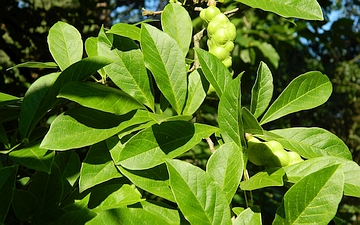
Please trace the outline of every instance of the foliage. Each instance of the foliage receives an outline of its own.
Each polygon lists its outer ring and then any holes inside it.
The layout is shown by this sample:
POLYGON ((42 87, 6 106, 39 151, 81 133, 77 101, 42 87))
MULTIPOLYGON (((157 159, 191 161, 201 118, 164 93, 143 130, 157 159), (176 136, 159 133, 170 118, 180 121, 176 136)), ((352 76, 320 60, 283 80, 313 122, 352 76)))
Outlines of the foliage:
MULTIPOLYGON (((14 219, 35 224, 189 224, 261 224, 265 206, 259 204, 252 194, 270 187, 282 191, 281 202, 272 216, 273 224, 291 224, 308 223, 327 224, 332 220, 341 220, 336 216, 339 203, 344 195, 360 199, 360 167, 352 159, 351 152, 341 139, 324 129, 313 127, 301 127, 268 129, 264 126, 292 113, 312 109, 326 102, 332 93, 332 85, 328 77, 319 71, 306 72, 294 78, 274 101, 273 94, 276 86, 269 65, 260 61, 252 90, 249 94, 240 89, 246 74, 227 68, 218 58, 202 48, 190 49, 193 27, 189 12, 179 3, 170 3, 165 7, 161 17, 161 29, 144 22, 138 25, 116 24, 108 30, 101 28, 97 36, 87 38, 84 43, 78 30, 68 23, 58 22, 52 26, 48 35, 48 46, 54 62, 46 63, 36 62, 21 64, 16 67, 57 68, 57 72, 51 72, 36 80, 29 88, 23 99, 0 92, 0 108, 10 116, 1 115, 0 142, 4 145, 0 166, 0 222, 8 222, 14 219), (248 161, 248 143, 245 137, 251 133, 263 142, 277 141, 288 150, 298 153, 305 160, 282 167, 258 167, 248 161), (217 103, 212 121, 206 113, 212 101, 217 103), (7 122, 19 120, 16 128, 4 126, 7 122), (250 104, 249 108, 241 101, 248 96, 250 104), (213 87, 214 93, 209 94, 209 87, 213 87), (87 56, 83 58, 83 45, 87 56)), ((320 7, 315 0, 307 4, 300 0, 289 6, 286 1, 277 1, 276 7, 269 7, 266 1, 239 2, 284 16, 308 19, 323 19, 320 7)), ((269 43, 255 41, 253 46, 265 54, 272 66, 277 67, 280 59, 269 43)), ((241 45, 253 45, 240 30, 236 42, 241 45)), ((244 60, 253 53, 250 47, 241 53, 244 60)))

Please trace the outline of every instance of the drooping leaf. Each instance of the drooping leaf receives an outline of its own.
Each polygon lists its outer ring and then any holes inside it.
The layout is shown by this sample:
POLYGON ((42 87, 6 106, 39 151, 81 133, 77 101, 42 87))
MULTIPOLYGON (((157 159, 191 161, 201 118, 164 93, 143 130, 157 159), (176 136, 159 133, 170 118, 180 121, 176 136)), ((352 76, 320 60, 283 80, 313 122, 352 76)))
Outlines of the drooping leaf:
POLYGON ((95 110, 81 107, 76 107, 64 113, 59 115, 52 123, 48 132, 42 141, 41 147, 54 150, 67 150, 75 148, 78 148, 94 144, 104 140, 118 133, 122 130, 135 125, 145 123, 151 120, 148 116, 148 112, 139 110, 130 112, 124 115, 120 115, 120 116, 95 110))
POLYGON ((277 119, 286 115, 303 110, 311 109, 320 105, 327 101, 332 91, 332 85, 327 76, 321 73, 316 71, 311 71, 313 72, 308 72, 297 77, 292 81, 290 83, 280 95, 272 104, 261 119, 260 124, 264 124, 277 119))
POLYGON ((80 172, 79 191, 82 192, 87 189, 101 183, 111 179, 121 177, 121 174, 117 170, 110 156, 109 151, 105 142, 101 142, 91 146, 82 164, 80 172))
POLYGON ((16 173, 17 175, 18 166, 9 166, 1 169, 0 170, 0 223, 3 223, 6 217, 13 198, 13 194, 15 187, 16 173))
POLYGON ((225 143, 218 148, 210 157, 206 167, 206 172, 211 175, 214 179, 219 185, 225 197, 228 204, 230 204, 234 195, 238 188, 242 175, 244 167, 244 164, 242 148, 238 146, 234 143, 225 143))
POLYGON ((202 124, 194 124, 183 121, 168 121, 160 124, 156 124, 151 127, 144 130, 131 138, 125 145, 120 154, 119 161, 114 162, 128 169, 135 170, 141 170, 148 169, 161 164, 165 162, 166 160, 174 158, 182 154, 200 142, 204 138, 209 137, 212 133, 216 132, 218 128, 202 124))
POLYGON ((215 90, 218 96, 221 97, 227 86, 230 82, 232 79, 232 77, 229 71, 224 65, 217 57, 210 53, 202 49, 198 48, 195 49, 195 50, 202 70, 206 78, 213 87, 215 90))
POLYGON ((49 47, 50 52, 55 61, 59 66, 62 71, 63 71, 72 64, 82 59, 83 51, 83 43, 81 37, 81 35, 77 29, 73 26, 61 21, 59 21, 52 26, 49 31, 49 34, 47 39, 49 47))
POLYGON ((169 172, 171 188, 178 206, 186 219, 192 224, 231 224, 230 215, 230 209, 226 199, 222 191, 217 182, 213 180, 211 176, 198 167, 194 166, 189 163, 178 160, 171 160, 166 163, 169 172))
POLYGON ((107 31, 107 33, 110 33, 126 37, 130 38, 137 41, 140 41, 140 28, 139 28, 134 25, 123 23, 117 23, 113 25, 110 30, 107 31))
POLYGON ((254 116, 247 108, 243 107, 241 110, 242 117, 243 121, 243 125, 245 133, 254 134, 263 134, 264 132, 264 131, 260 125, 257 120, 254 116))
POLYGON ((24 67, 27 68, 50 68, 54 69, 58 68, 58 65, 54 62, 24 62, 26 63, 21 63, 7 69, 8 70, 16 68, 24 67))
POLYGON ((246 209, 242 212, 238 216, 233 222, 232 224, 235 225, 245 225, 249 224, 254 225, 262 225, 261 213, 260 208, 253 206, 255 207, 250 207, 246 209))
POLYGON ((40 171, 48 172, 46 173, 50 174, 51 170, 51 166, 54 160, 55 153, 54 151, 48 152, 48 150, 43 148, 40 148, 40 144, 41 143, 37 142, 29 145, 19 150, 11 151, 9 155, 10 158, 16 162, 28 168, 40 171))
POLYGON ((156 83, 160 90, 178 114, 182 114, 181 113, 185 104, 187 92, 187 74, 185 60, 183 53, 176 41, 167 34, 152 26, 147 24, 142 24, 141 33, 141 46, 143 51, 145 63, 154 76, 156 83))
POLYGON ((169 35, 176 41, 183 52, 185 57, 189 49, 192 37, 192 33, 193 27, 191 19, 187 10, 182 6, 176 3, 171 3, 166 5, 161 15, 161 22, 163 30, 169 35))
POLYGON ((257 72, 257 76, 251 92, 251 99, 250 110, 256 119, 257 118, 265 111, 269 104, 271 100, 273 93, 274 86, 273 85, 273 78, 270 70, 267 65, 263 62, 261 62, 258 68, 257 72))
POLYGON ((302 156, 306 158, 311 158, 325 156, 335 156, 340 157, 346 159, 352 160, 352 155, 345 143, 338 137, 330 132, 324 129, 315 127, 310 128, 300 127, 294 128, 280 129, 269 131, 272 133, 281 137, 274 136, 274 138, 271 137, 271 134, 267 135, 272 140, 277 140, 287 149, 294 151, 298 153, 302 156))
POLYGON ((244 128, 242 124, 241 107, 240 84, 240 77, 235 78, 226 88, 225 92, 223 94, 220 99, 218 110, 218 119, 220 131, 223 138, 225 142, 234 142, 240 147, 245 143, 244 134, 244 128))
POLYGON ((284 170, 281 167, 280 169, 276 168, 271 168, 257 173, 251 177, 250 178, 249 180, 245 180, 240 183, 240 188, 243 190, 253 190, 260 189, 265 187, 278 186, 283 186, 283 177, 285 174, 284 170))
POLYGON ((267 11, 273 12, 283 17, 292 17, 304 19, 309 20, 323 20, 323 16, 322 11, 320 6, 316 0, 287 0, 283 1, 269 0, 261 0, 257 1, 245 0, 235 0, 249 6, 253 8, 258 8, 267 11))
POLYGON ((309 223, 324 224, 328 224, 336 214, 338 205, 342 199, 344 184, 344 176, 340 165, 333 165, 310 174, 300 180, 287 191, 284 197, 281 205, 278 209, 273 224, 304 224, 309 223))

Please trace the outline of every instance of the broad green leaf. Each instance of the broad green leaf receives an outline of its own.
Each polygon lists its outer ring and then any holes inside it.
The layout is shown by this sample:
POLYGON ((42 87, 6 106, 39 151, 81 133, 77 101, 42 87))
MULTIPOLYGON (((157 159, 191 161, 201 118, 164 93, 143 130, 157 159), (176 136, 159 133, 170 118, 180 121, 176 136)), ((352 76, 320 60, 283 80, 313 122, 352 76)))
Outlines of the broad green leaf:
POLYGON ((166 5, 161 15, 161 22, 163 30, 169 35, 176 41, 183 52, 185 57, 186 57, 192 38, 192 33, 193 27, 191 19, 187 10, 182 6, 176 3, 171 3, 166 5))
POLYGON ((112 26, 110 30, 107 31, 107 33, 110 33, 130 38, 137 41, 140 41, 140 28, 139 28, 134 25, 123 23, 117 23, 112 26))
POLYGON ((178 160, 171 160, 166 163, 169 172, 171 188, 178 206, 186 219, 192 224, 219 224, 231 224, 230 213, 230 208, 224 195, 221 189, 215 180, 207 173, 198 167, 194 166, 189 163, 178 160))
POLYGON ((70 82, 65 85, 61 90, 58 96, 59 97, 65 98, 78 103, 82 106, 106 112, 112 113, 118 115, 122 115, 136 109, 146 108, 130 96, 122 91, 114 88, 103 85, 90 82, 70 82))
POLYGON ((206 78, 213 87, 215 90, 218 96, 221 97, 227 86, 230 82, 232 79, 231 73, 229 71, 224 65, 217 57, 206 51, 202 49, 198 48, 195 49, 195 50, 202 70, 206 78))
POLYGON ((283 17, 291 17, 309 20, 323 20, 323 16, 322 11, 320 6, 316 0, 285 0, 281 1, 271 0, 260 0, 256 1, 248 0, 235 0, 249 6, 253 8, 257 8, 261 9, 265 11, 273 12, 283 17))
POLYGON ((257 120, 254 116, 247 108, 243 107, 241 110, 243 125, 245 133, 254 134, 263 134, 264 132, 264 131, 260 125, 257 120))
POLYGON ((160 202, 150 201, 152 200, 148 201, 144 201, 140 202, 141 205, 143 209, 155 215, 159 215, 160 216, 164 219, 170 224, 176 225, 179 224, 183 224, 181 223, 180 222, 180 214, 178 210, 171 208, 167 205, 164 204, 160 202))
POLYGON ((20 134, 22 138, 28 137, 34 127, 45 114, 54 104, 56 101, 56 97, 59 93, 60 90, 67 82, 84 80, 101 68, 111 63, 112 61, 106 58, 98 56, 94 56, 82 60, 73 64, 59 74, 57 73, 51 74, 43 79, 39 78, 40 81, 32 88, 33 84, 29 89, 25 95, 21 109, 19 122, 20 134))
POLYGON ((331 156, 322 156, 324 157, 313 158, 300 163, 285 167, 284 168, 288 182, 295 183, 299 181, 302 178, 310 174, 320 170, 328 166, 336 164, 341 164, 342 166, 341 168, 344 174, 345 183, 344 184, 344 195, 352 196, 360 198, 360 166, 356 162, 337 157, 331 156))
POLYGON ((225 92, 223 94, 220 99, 218 110, 218 119, 220 131, 223 138, 225 142, 235 142, 240 148, 242 145, 242 143, 245 143, 244 134, 244 128, 242 124, 241 109, 240 83, 240 77, 238 77, 230 83, 226 88, 225 92))
POLYGON ((340 165, 333 165, 310 174, 300 180, 287 191, 284 197, 281 206, 278 208, 273 225, 282 224, 307 224, 314 223, 327 225, 336 214, 338 205, 342 199, 344 184, 344 176, 340 165))
POLYGON ((54 160, 55 153, 54 151, 48 152, 48 150, 43 148, 40 148, 40 144, 41 143, 37 142, 28 145, 25 147, 19 150, 11 151, 9 155, 10 158, 16 162, 28 168, 36 170, 41 171, 47 172, 49 175, 51 171, 51 167, 54 160))
POLYGON ((273 78, 270 70, 267 65, 263 62, 261 62, 258 68, 257 72, 257 76, 251 92, 251 99, 250 110, 256 119, 257 118, 262 115, 262 114, 266 109, 268 107, 272 97, 273 93, 274 86, 273 85, 273 78))
POLYGON ((218 183, 225 197, 227 204, 230 205, 232 199, 238 188, 243 173, 244 165, 243 155, 242 148, 238 146, 234 143, 225 143, 218 148, 211 156, 206 166, 206 172, 212 176, 214 180, 218 183))
POLYGON ((105 142, 101 142, 91 146, 82 164, 80 172, 79 191, 82 192, 87 189, 101 183, 111 179, 121 177, 121 174, 117 170, 110 156, 109 151, 105 142))
POLYGON ((150 79, 147 73, 146 68, 144 62, 144 56, 140 50, 133 50, 125 52, 121 52, 115 49, 108 54, 115 54, 114 58, 116 61, 110 65, 104 68, 107 74, 116 85, 125 92, 154 111, 154 97, 152 92, 150 79))
POLYGON ((54 69, 58 68, 58 65, 54 62, 24 62, 26 63, 21 63, 7 69, 8 70, 21 67, 30 68, 50 68, 54 69))
POLYGON ((188 80, 188 94, 186 104, 184 109, 183 114, 187 115, 191 115, 196 112, 204 100, 206 96, 206 92, 208 89, 208 82, 203 80, 201 75, 199 74, 198 70, 195 70, 189 75, 188 80))
POLYGON ((165 162, 166 160, 174 158, 184 153, 200 142, 204 138, 209 137, 212 133, 216 132, 218 128, 202 124, 194 124, 183 121, 168 121, 160 124, 156 124, 151 127, 144 130, 131 138, 125 145, 120 154, 119 161, 114 162, 128 169, 135 170, 141 170, 148 169, 161 164, 165 162))
POLYGON ((14 192, 12 204, 13 209, 16 216, 19 220, 24 221, 30 221, 32 216, 33 217, 36 213, 39 206, 39 202, 37 198, 33 194, 28 191, 20 190, 15 189, 14 192))
POLYGON ((86 53, 89 57, 94 56, 98 56, 98 45, 97 47, 98 42, 98 38, 94 37, 90 37, 86 39, 85 44, 85 49, 86 53))
POLYGON ((74 27, 64 22, 59 21, 52 26, 49 31, 49 34, 47 39, 49 47, 50 52, 55 61, 59 66, 62 71, 63 71, 72 64, 82 59, 83 51, 83 43, 81 37, 81 35, 78 30, 74 27))
POLYGON ((3 102, 13 101, 17 101, 21 99, 15 96, 10 95, 5 93, 0 92, 0 100, 1 104, 3 102))
POLYGON ((166 199, 170 201, 175 202, 173 195, 169 186, 169 176, 165 164, 162 164, 146 170, 129 170, 122 167, 118 165, 118 168, 124 176, 125 176, 133 183, 138 187, 146 191, 158 196, 166 199))
POLYGON ((94 218, 97 214, 94 212, 86 208, 81 208, 81 209, 70 211, 69 211, 65 213, 55 221, 50 224, 51 225, 65 225, 63 224, 70 225, 75 225, 84 224, 94 218))
POLYGON ((10 206, 13 199, 13 194, 15 187, 16 173, 17 175, 18 166, 8 166, 10 167, 5 167, 1 169, 0 170, 0 223, 3 223, 7 215, 10 206))
POLYGON ((139 110, 130 112, 124 115, 120 115, 120 116, 95 110, 81 107, 76 107, 58 116, 52 123, 49 131, 44 138, 41 144, 41 148, 46 148, 54 150, 67 150, 75 148, 78 148, 94 144, 104 140, 118 133, 122 130, 135 125, 145 123, 151 120, 148 116, 148 112, 139 110))
POLYGON ((272 140, 277 140, 287 149, 294 151, 298 153, 302 156, 306 158, 312 158, 324 156, 335 156, 340 157, 346 159, 352 160, 352 155, 345 143, 338 137, 325 129, 314 127, 310 128, 301 127, 295 128, 280 129, 269 131, 277 136, 272 139, 271 134, 267 135, 272 140))
MULTIPOLYGON (((115 191, 108 195, 97 207, 92 210, 95 212, 100 212, 104 210, 113 209, 123 207, 134 204, 140 201, 142 201, 140 192, 133 186, 127 185, 129 184, 124 184, 119 188, 115 191)), ((105 189, 104 192, 106 192, 105 189)))
POLYGON ((72 188, 77 180, 79 176, 80 166, 80 159, 78 155, 73 151, 69 151, 67 152, 57 152, 57 154, 54 161, 57 165, 59 168, 61 173, 61 177, 63 178, 64 193, 66 193, 66 186, 72 188), (66 182, 67 184, 64 183, 66 182))
POLYGON ((261 213, 259 208, 257 207, 250 207, 252 208, 248 208, 241 213, 233 222, 232 224, 235 225, 260 225, 262 224, 261 213))
POLYGON ((0 122, 0 143, 3 143, 5 146, 9 144, 9 141, 5 130, 2 124, 0 122))
POLYGON ((281 167, 280 169, 276 168, 271 168, 264 171, 259 172, 254 175, 248 180, 242 181, 240 184, 240 188, 243 190, 253 190, 260 189, 265 187, 278 186, 283 186, 283 177, 285 174, 284 170, 281 167))
POLYGON ((157 86, 178 114, 182 114, 181 113, 185 104, 187 92, 187 74, 185 60, 183 53, 176 41, 167 34, 152 26, 147 24, 142 24, 141 33, 141 45, 144 56, 145 63, 154 76, 157 86))
POLYGON ((303 110, 311 109, 320 105, 327 101, 331 94, 332 90, 332 85, 327 76, 321 73, 316 71, 311 71, 313 72, 308 72, 297 77, 292 81, 290 83, 280 95, 272 104, 266 112, 262 119, 261 118, 260 124, 264 124, 277 119, 286 115, 303 110))

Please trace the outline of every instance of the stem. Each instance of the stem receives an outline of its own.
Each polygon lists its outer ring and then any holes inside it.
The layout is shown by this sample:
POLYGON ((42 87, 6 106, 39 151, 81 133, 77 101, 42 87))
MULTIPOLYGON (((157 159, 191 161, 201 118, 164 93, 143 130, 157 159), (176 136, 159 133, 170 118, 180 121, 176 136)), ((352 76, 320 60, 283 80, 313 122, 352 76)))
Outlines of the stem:
POLYGON ((142 8, 142 12, 143 10, 142 15, 145 16, 154 16, 159 15, 164 11, 155 11, 147 10, 144 8, 142 8))
MULTIPOLYGON (((203 36, 203 34, 205 30, 205 28, 202 29, 202 30, 197 33, 193 36, 194 46, 194 48, 200 48, 200 41, 203 36)), ((190 72, 194 71, 195 70, 200 67, 200 66, 196 52, 195 50, 194 53, 194 63, 192 67, 189 71, 190 72)))

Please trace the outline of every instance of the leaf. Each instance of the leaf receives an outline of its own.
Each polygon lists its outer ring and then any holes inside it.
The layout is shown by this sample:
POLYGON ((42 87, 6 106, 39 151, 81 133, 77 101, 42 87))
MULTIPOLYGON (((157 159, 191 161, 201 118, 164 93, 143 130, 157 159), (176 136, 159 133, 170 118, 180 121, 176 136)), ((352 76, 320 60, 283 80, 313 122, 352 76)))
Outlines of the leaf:
POLYGON ((9 141, 5 130, 2 124, 0 122, 0 143, 3 143, 5 147, 6 146, 9 145, 9 141))
POLYGON ((144 201, 140 202, 142 208, 148 212, 152 213, 152 214, 160 216, 170 224, 176 225, 178 224, 182 224, 184 223, 180 223, 180 214, 178 210, 170 208, 169 206, 164 204, 160 202, 156 202, 149 200, 151 201, 144 201))
POLYGON ((322 11, 320 6, 316 0, 286 0, 282 1, 270 0, 261 0, 257 1, 245 0, 235 0, 249 6, 253 8, 257 8, 261 9, 265 11, 273 12, 283 17, 292 17, 309 20, 323 20, 323 16, 322 11))
POLYGON ((288 166, 284 168, 288 182, 295 183, 299 181, 302 178, 310 174, 320 170, 326 167, 336 164, 341 164, 341 168, 344 174, 344 195, 352 196, 360 198, 360 167, 357 163, 353 161, 331 156, 322 156, 324 157, 313 158, 300 163, 288 166))
POLYGON ((183 53, 175 40, 170 37, 169 35, 150 25, 146 24, 142 24, 141 33, 141 41, 140 41, 144 56, 145 63, 154 76, 157 86, 178 114, 182 114, 181 113, 185 104, 187 92, 187 74, 185 60, 183 53))
POLYGON ((232 199, 238 188, 242 175, 244 167, 243 153, 241 148, 234 143, 225 143, 218 148, 210 157, 206 166, 206 172, 211 175, 214 179, 219 185, 225 197, 227 204, 230 205, 232 199))
POLYGON ((297 77, 291 82, 269 108, 261 120, 259 124, 264 124, 279 118, 286 115, 303 110, 307 110, 318 106, 326 102, 331 94, 332 90, 332 85, 327 76, 321 73, 316 71, 311 71, 313 72, 308 72, 297 77))
POLYGON ((50 68, 54 69, 58 68, 58 65, 54 62, 24 62, 26 63, 21 63, 7 69, 8 70, 21 67, 30 68, 50 68))
POLYGON ((335 156, 340 157, 346 159, 352 160, 352 155, 345 143, 338 137, 330 132, 324 129, 315 127, 309 128, 300 127, 296 128, 279 129, 270 131, 270 133, 280 136, 272 138, 269 134, 271 140, 277 140, 287 149, 294 151, 298 153, 302 156, 306 158, 312 158, 324 156, 335 156))
POLYGON ((148 169, 161 164, 165 162, 166 160, 174 158, 182 154, 200 142, 204 138, 208 137, 213 133, 217 131, 218 128, 202 124, 194 124, 183 121, 168 121, 160 124, 156 124, 151 127, 144 130, 131 138, 125 145, 120 154, 119 161, 114 162, 130 170, 139 170, 148 169))
POLYGON ((52 123, 48 132, 42 141, 40 147, 55 150, 67 150, 91 145, 104 140, 118 133, 122 130, 134 125, 145 123, 151 120, 146 111, 133 111, 126 114, 118 116, 113 114, 103 112, 78 106, 58 116, 52 123))
POLYGON ((254 40, 249 43, 249 47, 257 47, 261 52, 269 61, 274 67, 274 68, 278 68, 279 60, 280 62, 280 57, 278 53, 274 47, 270 44, 265 42, 259 41, 254 40))
POLYGON ((79 191, 82 192, 87 189, 96 185, 104 182, 111 179, 121 177, 121 174, 117 170, 110 156, 109 151, 105 142, 101 142, 91 146, 82 164, 80 172, 79 191))
POLYGON ((0 169, 0 223, 3 223, 8 213, 9 208, 13 199, 13 194, 15 187, 16 176, 18 168, 18 166, 9 166, 0 169))
POLYGON ((192 32, 193 28, 191 19, 187 10, 182 6, 176 3, 171 3, 166 5, 161 15, 161 22, 164 32, 171 36, 178 44, 184 55, 182 56, 186 57, 187 53, 188 53, 190 44, 192 39, 192 32))
POLYGON ((9 155, 10 159, 11 159, 20 164, 30 169, 38 170, 39 171, 43 171, 49 174, 50 174, 51 170, 51 166, 54 160, 55 153, 54 151, 48 152, 48 150, 43 148, 40 148, 40 144, 41 143, 37 142, 36 143, 32 143, 23 148, 19 150, 11 151, 9 155))
POLYGON ((117 23, 113 25, 110 30, 107 31, 107 33, 110 33, 130 38, 137 41, 140 41, 140 28, 139 28, 134 25, 123 23, 117 23))
POLYGON ((154 111, 154 97, 151 89, 150 80, 149 76, 148 76, 144 62, 144 56, 140 50, 133 50, 126 52, 121 52, 117 50, 113 50, 111 54, 116 54, 116 61, 110 65, 104 68, 107 74, 111 79, 118 87, 138 101, 142 103, 147 106, 154 111))
POLYGON ((201 68, 206 78, 209 82, 214 88, 218 96, 221 97, 227 86, 231 81, 232 77, 229 71, 219 59, 215 56, 208 52, 204 50, 199 48, 195 48, 195 51, 197 55, 201 68))
POLYGON ((241 190, 253 190, 260 189, 265 187, 278 186, 282 186, 284 185, 283 181, 283 177, 285 174, 284 170, 281 167, 280 169, 276 168, 270 168, 263 171, 257 173, 248 180, 245 180, 240 183, 240 186, 241 190))
POLYGON ((206 90, 208 90, 208 82, 202 79, 202 77, 199 73, 198 70, 194 70, 188 77, 188 94, 186 104, 184 109, 183 112, 184 115, 191 115, 197 111, 203 102, 206 96, 206 90))
POLYGON ((166 199, 170 201, 175 202, 173 195, 169 186, 169 176, 165 164, 161 164, 152 168, 144 170, 129 170, 122 167, 118 165, 118 168, 124 176, 125 176, 133 183, 138 187, 146 191, 158 196, 166 199))
POLYGON ((287 192, 284 197, 281 205, 278 209, 273 224, 304 224, 309 223, 324 224, 328 224, 336 214, 338 205, 342 199, 344 183, 344 176, 340 165, 334 165, 322 169, 303 178, 291 187, 287 192))
POLYGON ((242 145, 242 143, 245 143, 244 134, 244 129, 242 123, 241 111, 240 110, 241 105, 240 88, 240 77, 238 77, 230 83, 227 87, 223 95, 221 96, 218 109, 218 121, 221 134, 225 142, 235 142, 240 148, 242 145))
POLYGON ((247 224, 256 225, 262 225, 262 222, 260 208, 253 206, 255 207, 250 207, 244 210, 235 220, 232 224, 235 225, 249 225, 247 224))
POLYGON ((267 65, 263 62, 260 62, 260 64, 257 71, 257 76, 253 87, 251 93, 251 99, 250 110, 252 114, 253 114, 255 118, 258 118, 266 109, 268 107, 272 97, 273 93, 274 86, 273 85, 273 78, 270 70, 267 65))
POLYGON ((264 132, 264 131, 260 125, 257 120, 254 116, 247 108, 243 107, 242 106, 241 112, 243 124, 244 129, 245 133, 254 134, 263 134, 264 132))
POLYGON ((230 215, 230 209, 226 199, 222 191, 217 182, 213 180, 211 176, 199 168, 188 163, 178 160, 171 160, 166 163, 169 172, 170 180, 170 185, 178 206, 186 219, 192 224, 231 224, 230 215))
POLYGON ((32 216, 33 217, 36 213, 36 211, 39 207, 39 203, 37 199, 33 194, 28 191, 20 190, 15 189, 14 192, 12 204, 13 209, 16 216, 19 220, 24 221, 30 221, 32 216))
POLYGON ((64 194, 67 191, 65 187, 66 186, 65 182, 69 184, 67 185, 72 188, 75 184, 79 177, 80 165, 80 159, 78 155, 73 151, 69 151, 67 152, 57 152, 57 154, 54 161, 56 163, 60 170, 61 174, 61 178, 63 178, 64 194))
POLYGON ((1 93, 0 91, 0 107, 5 106, 9 104, 15 103, 19 101, 21 99, 19 98, 5 93, 1 93))
POLYGON ((50 52, 55 61, 59 66, 62 71, 63 71, 72 64, 82 59, 83 51, 83 43, 81 37, 81 35, 78 30, 74 27, 64 22, 59 21, 52 26, 49 31, 49 34, 47 39, 49 47, 50 52))

